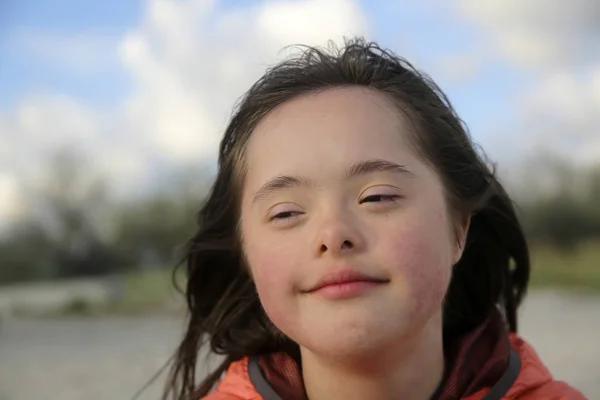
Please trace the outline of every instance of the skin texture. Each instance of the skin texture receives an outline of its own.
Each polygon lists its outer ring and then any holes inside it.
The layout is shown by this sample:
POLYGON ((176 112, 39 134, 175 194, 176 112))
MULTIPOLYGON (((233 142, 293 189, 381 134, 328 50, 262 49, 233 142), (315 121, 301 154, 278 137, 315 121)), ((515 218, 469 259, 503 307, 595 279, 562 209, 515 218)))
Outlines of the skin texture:
POLYGON ((452 266, 460 258, 468 221, 457 222, 451 218, 440 178, 430 166, 419 157, 410 144, 411 126, 394 103, 385 95, 368 88, 346 87, 304 95, 279 106, 260 121, 249 141, 246 156, 246 173, 242 196, 242 232, 245 255, 262 304, 268 316, 280 330, 300 345, 306 389, 311 400, 342 398, 397 398, 416 399, 427 398, 435 389, 443 374, 442 324, 441 307, 450 280, 452 266), (328 298, 317 292, 307 292, 327 275, 342 269, 356 271, 384 281, 343 298, 328 298), (403 166, 395 169, 367 167, 381 164, 381 160, 403 166))

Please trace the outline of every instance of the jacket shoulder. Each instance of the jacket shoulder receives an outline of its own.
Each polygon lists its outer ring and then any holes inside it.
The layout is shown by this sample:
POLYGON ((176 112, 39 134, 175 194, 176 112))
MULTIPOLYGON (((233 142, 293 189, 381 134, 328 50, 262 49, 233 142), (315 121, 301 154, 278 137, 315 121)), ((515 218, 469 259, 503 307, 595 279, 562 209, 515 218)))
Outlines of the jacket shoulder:
POLYGON ((541 386, 521 393, 518 397, 513 397, 511 398, 522 400, 586 400, 587 398, 580 392, 564 382, 558 381, 549 381, 541 386))
POLYGON ((232 394, 220 392, 213 392, 199 399, 200 400, 246 400, 244 399, 232 394))
MULTIPOLYGON (((516 334, 510 334, 510 340, 512 348, 516 351, 519 356, 520 364, 519 374, 510 389, 502 396, 501 400, 586 400, 582 393, 567 384, 563 382, 554 380, 550 372, 541 361, 533 347, 516 334)), ((491 388, 485 388, 463 399, 464 400, 483 400, 491 388)))
POLYGON ((510 339, 512 347, 519 355, 521 362, 521 369, 516 381, 511 388, 505 395, 506 400, 518 399, 521 400, 586 400, 582 393, 564 382, 554 380, 553 376, 541 360, 533 347, 519 336, 515 334, 511 334, 510 339))
POLYGON ((243 358, 234 362, 229 366, 223 377, 216 386, 215 390, 199 400, 263 400, 262 396, 256 390, 250 379, 248 371, 248 357, 243 358))

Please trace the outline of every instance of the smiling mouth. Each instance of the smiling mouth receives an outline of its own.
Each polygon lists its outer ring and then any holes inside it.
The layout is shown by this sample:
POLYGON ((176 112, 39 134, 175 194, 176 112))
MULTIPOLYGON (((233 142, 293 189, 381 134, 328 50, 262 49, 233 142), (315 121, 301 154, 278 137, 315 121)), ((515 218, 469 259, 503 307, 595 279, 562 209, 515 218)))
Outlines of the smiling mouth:
POLYGON ((359 296, 389 283, 389 279, 373 277, 350 270, 346 270, 325 276, 319 283, 303 293, 318 295, 327 299, 339 299, 359 296))

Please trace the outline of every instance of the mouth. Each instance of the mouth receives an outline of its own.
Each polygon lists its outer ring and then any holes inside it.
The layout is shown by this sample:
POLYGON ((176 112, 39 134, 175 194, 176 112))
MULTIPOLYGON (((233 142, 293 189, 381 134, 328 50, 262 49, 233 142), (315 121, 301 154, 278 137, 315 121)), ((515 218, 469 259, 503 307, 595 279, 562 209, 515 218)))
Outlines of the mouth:
POLYGON ((361 294, 370 289, 389 283, 389 279, 382 278, 364 274, 353 270, 343 270, 326 275, 315 285, 303 292, 309 294, 318 294, 324 297, 332 299, 354 297, 361 294))

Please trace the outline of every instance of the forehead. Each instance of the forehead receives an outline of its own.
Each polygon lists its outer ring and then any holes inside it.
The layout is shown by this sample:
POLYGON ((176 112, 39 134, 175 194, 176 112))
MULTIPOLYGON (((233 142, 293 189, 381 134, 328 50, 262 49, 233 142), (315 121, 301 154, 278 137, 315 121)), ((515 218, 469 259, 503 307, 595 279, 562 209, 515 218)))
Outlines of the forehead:
POLYGON ((374 89, 358 86, 327 89, 303 94, 276 107, 257 124, 252 136, 253 141, 259 140, 262 135, 275 135, 281 138, 291 139, 299 130, 307 135, 306 128, 312 128, 314 133, 316 126, 321 125, 323 129, 316 129, 316 133, 321 134, 328 128, 347 128, 353 127, 357 129, 369 127, 373 130, 381 130, 381 128, 401 128, 404 124, 404 119, 400 110, 387 95, 374 89))
POLYGON ((405 164, 415 157, 410 149, 409 142, 410 127, 407 119, 394 102, 386 95, 375 90, 362 87, 344 87, 306 94, 280 105, 259 122, 249 140, 246 156, 249 177, 277 174, 298 173, 317 173, 339 166, 344 168, 353 163, 367 159, 385 159, 405 164))

